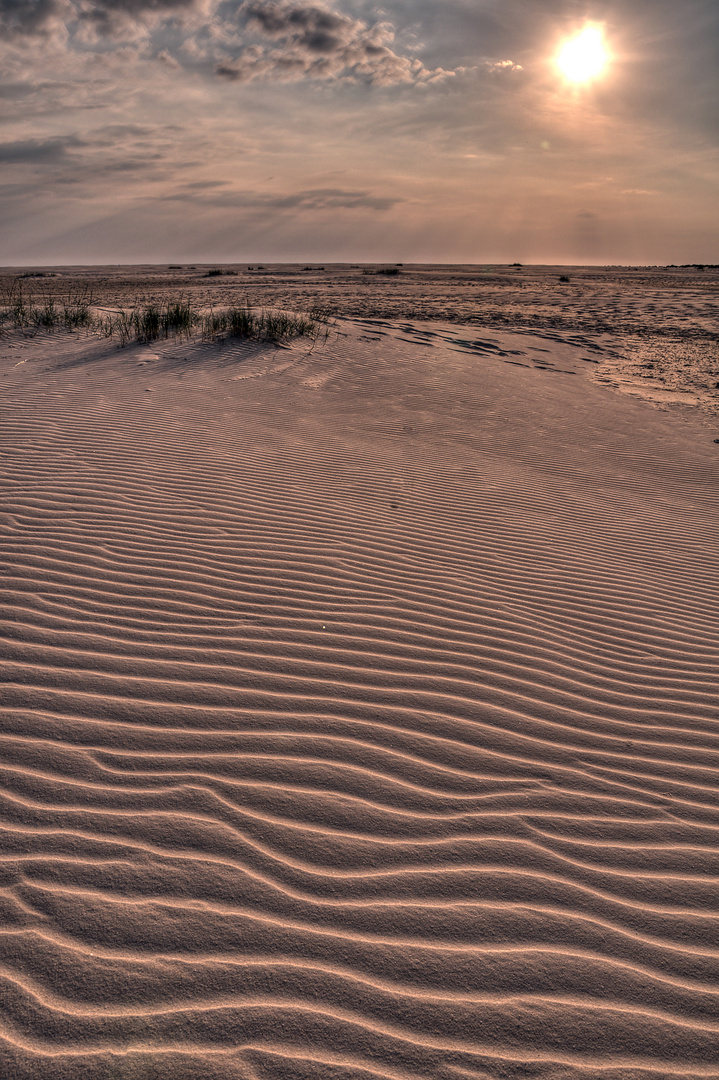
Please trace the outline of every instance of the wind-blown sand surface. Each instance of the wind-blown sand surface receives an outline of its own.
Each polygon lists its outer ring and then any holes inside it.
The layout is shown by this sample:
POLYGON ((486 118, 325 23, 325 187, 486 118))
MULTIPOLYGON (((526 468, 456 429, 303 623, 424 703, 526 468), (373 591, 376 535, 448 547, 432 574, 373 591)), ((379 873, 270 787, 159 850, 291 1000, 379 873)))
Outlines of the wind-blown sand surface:
MULTIPOLYGON (((45 269, 52 277, 24 280, 24 290, 37 297, 89 291, 109 304, 126 304, 141 298, 154 300, 182 296, 199 305, 250 303, 304 311, 316 305, 341 317, 445 321, 480 330, 534 331, 559 342, 590 343, 601 366, 593 376, 613 388, 654 402, 659 408, 699 410, 719 422, 719 267, 596 267, 436 265, 394 266, 235 265, 222 267, 220 276, 210 276, 208 266, 63 267, 45 269), (391 277, 376 270, 397 270, 391 277)), ((11 274, 23 271, 0 271, 0 290, 11 274)))
POLYGON ((719 449, 705 415, 673 414, 594 382, 596 341, 387 319, 341 319, 327 343, 274 346, 173 340, 121 349, 106 340, 60 333, 0 340, 2 380, 4 596, 1 735, 0 1075, 21 1080, 196 1080, 462 1080, 508 1078, 639 1080, 719 1076, 719 449))

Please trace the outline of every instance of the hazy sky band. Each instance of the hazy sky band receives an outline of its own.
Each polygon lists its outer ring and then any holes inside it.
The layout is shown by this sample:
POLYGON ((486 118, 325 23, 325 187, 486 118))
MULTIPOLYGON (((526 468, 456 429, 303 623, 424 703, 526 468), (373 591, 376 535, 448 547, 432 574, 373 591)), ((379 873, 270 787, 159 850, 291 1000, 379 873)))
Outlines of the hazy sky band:
POLYGON ((3 130, 0 136, 0 189, 4 264, 193 260, 319 260, 609 262, 719 262, 719 224, 716 73, 719 69, 719 9, 714 0, 623 0, 592 4, 563 0, 403 0, 310 4, 265 0, 220 3, 215 0, 0 0, 3 130), (605 78, 583 87, 567 86, 553 61, 560 43, 589 20, 602 25, 613 59, 605 78))

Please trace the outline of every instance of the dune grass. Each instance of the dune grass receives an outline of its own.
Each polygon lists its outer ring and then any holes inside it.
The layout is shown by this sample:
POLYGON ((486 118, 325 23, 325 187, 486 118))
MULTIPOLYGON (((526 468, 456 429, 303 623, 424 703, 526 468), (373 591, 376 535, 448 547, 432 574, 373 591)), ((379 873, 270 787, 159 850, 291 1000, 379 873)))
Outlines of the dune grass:
POLYGON ((75 294, 59 299, 48 293, 37 299, 25 292, 19 279, 10 279, 0 294, 0 329, 47 330, 65 329, 73 331, 83 329, 99 335, 117 339, 121 346, 179 336, 189 337, 198 335, 205 339, 215 339, 225 337, 279 343, 298 337, 318 338, 329 334, 329 316, 317 309, 306 316, 268 309, 254 309, 248 304, 223 308, 197 309, 184 296, 173 300, 137 302, 127 308, 110 309, 96 305, 89 291, 75 294))

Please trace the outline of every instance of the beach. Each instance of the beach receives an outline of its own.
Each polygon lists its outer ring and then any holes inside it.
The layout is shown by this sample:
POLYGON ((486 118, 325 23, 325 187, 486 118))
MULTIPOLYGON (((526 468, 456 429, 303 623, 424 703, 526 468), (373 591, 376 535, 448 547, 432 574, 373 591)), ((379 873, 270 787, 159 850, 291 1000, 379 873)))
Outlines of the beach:
POLYGON ((717 347, 718 270, 678 268, 387 267, 237 267, 208 277, 211 267, 43 268, 44 278, 14 276, 34 294, 86 289, 105 308, 182 294, 205 306, 236 302, 323 313, 322 334, 277 342, 177 336, 125 345, 96 333, 7 329, 0 340, 2 381, 3 695, 0 734, 2 823, 0 1073, 19 1080, 371 1080, 595 1080, 719 1077, 719 486, 719 357, 717 347))

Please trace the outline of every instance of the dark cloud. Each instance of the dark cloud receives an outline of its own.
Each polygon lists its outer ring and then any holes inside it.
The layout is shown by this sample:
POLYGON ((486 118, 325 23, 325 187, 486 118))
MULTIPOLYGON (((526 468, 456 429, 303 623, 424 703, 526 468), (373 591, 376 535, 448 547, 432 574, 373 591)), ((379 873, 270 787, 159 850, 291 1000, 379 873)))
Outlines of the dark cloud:
POLYGON ((157 12, 161 13, 187 9, 195 6, 197 0, 101 0, 88 6, 97 9, 112 12, 120 11, 133 15, 141 15, 147 12, 157 12))
POLYGON ((277 0, 267 0, 263 3, 252 2, 244 4, 241 10, 250 25, 254 25, 270 38, 281 39, 291 38, 295 44, 311 52, 331 53, 349 42, 362 24, 335 12, 313 6, 301 7, 291 7, 277 0))
POLYGON ((101 137, 104 136, 112 140, 121 139, 127 137, 141 138, 146 137, 156 137, 157 129, 148 125, 132 124, 113 124, 104 126, 98 130, 97 135, 101 137))
POLYGON ((342 208, 347 209, 369 209, 377 211, 389 210, 403 200, 382 196, 376 196, 366 191, 357 191, 329 188, 324 188, 297 192, 290 195, 265 198, 263 204, 279 209, 302 209, 321 210, 342 208))
POLYGON ((13 100, 20 100, 28 97, 35 93, 37 88, 34 84, 22 82, 9 82, 0 84, 0 99, 13 100))
POLYGON ((393 47, 395 33, 393 25, 388 22, 366 23, 336 11, 314 4, 299 4, 283 0, 248 0, 238 9, 250 32, 254 32, 264 42, 248 45, 235 58, 217 64, 216 75, 242 83, 264 78, 285 81, 301 79, 363 81, 379 85, 436 81, 453 73, 439 69, 429 71, 417 57, 403 55, 393 47))
POLYGON ((94 0, 90 2, 83 0, 76 0, 78 7, 78 18, 81 24, 90 28, 93 33, 102 37, 113 37, 126 31, 128 27, 148 21, 148 17, 155 17, 154 22, 165 17, 185 14, 197 6, 199 0, 94 0))
POLYGON ((52 26, 73 10, 70 4, 62 0, 0 0, 0 29, 6 35, 13 37, 23 35, 37 35, 49 33, 52 26))
POLYGON ((184 187, 187 191, 193 192, 207 190, 211 190, 228 186, 229 182, 224 180, 200 180, 185 184, 184 187))
POLYGON ((390 210, 406 200, 400 197, 378 196, 366 190, 350 190, 339 188, 322 188, 302 190, 284 194, 271 194, 253 191, 213 191, 214 182, 209 181, 186 184, 183 189, 167 197, 168 201, 191 201, 215 207, 262 209, 273 211, 308 211, 317 212, 341 210, 367 210, 375 212, 382 212, 390 210))
POLYGON ((99 28, 110 28, 119 21, 128 17, 137 19, 149 14, 172 14, 176 12, 183 12, 196 6, 198 0, 0 0, 0 30, 8 37, 47 35, 63 23, 68 26, 79 21, 95 24, 99 28))
POLYGON ((0 162, 7 164, 44 164, 60 162, 66 159, 68 149, 85 147, 86 143, 74 136, 64 136, 41 140, 37 139, 0 143, 0 162))

